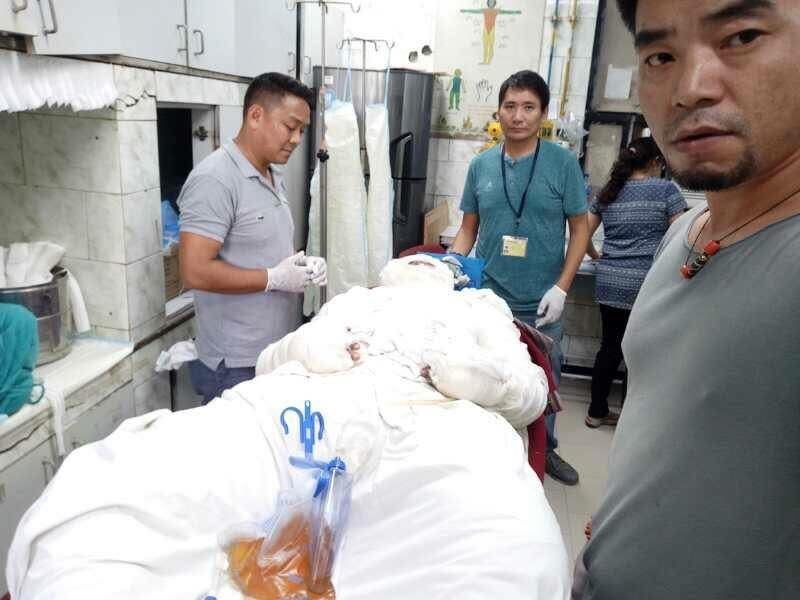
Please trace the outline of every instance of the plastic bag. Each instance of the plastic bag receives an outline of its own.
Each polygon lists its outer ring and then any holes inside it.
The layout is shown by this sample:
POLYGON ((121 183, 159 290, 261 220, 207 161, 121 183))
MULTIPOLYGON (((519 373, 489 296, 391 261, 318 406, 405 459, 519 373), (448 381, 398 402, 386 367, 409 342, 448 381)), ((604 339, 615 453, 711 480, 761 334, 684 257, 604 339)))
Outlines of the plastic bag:
POLYGON ((161 205, 162 227, 162 248, 167 249, 173 244, 179 242, 179 220, 178 216, 169 200, 162 200, 161 205))
POLYGON ((237 586, 247 597, 259 600, 284 600, 292 598, 311 598, 326 600, 336 598, 331 585, 328 592, 315 596, 309 596, 311 521, 311 499, 304 498, 292 491, 284 491, 279 494, 276 514, 264 525, 262 537, 246 535, 227 544, 222 540, 228 559, 228 574, 237 586))

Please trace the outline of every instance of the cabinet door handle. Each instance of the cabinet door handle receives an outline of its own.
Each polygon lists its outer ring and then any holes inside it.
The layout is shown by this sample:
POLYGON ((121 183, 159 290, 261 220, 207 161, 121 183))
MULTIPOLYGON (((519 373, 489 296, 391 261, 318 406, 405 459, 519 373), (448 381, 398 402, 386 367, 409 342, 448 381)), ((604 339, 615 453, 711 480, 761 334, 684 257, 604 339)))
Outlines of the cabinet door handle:
POLYGON ((12 10, 14 13, 18 13, 27 9, 28 7, 28 0, 22 0, 22 3, 18 5, 16 3, 14 0, 12 0, 11 5, 12 3, 12 10))
POLYGON ((205 50, 204 39, 204 33, 198 29, 194 29, 192 32, 197 35, 199 34, 200 48, 201 49, 197 52, 192 53, 196 56, 203 55, 205 50))
POLYGON ((176 28, 179 33, 183 30, 183 34, 182 38, 184 43, 183 47, 178 46, 177 51, 180 52, 188 52, 188 31, 186 25, 182 24, 176 24, 176 28))
POLYGON ((296 56, 295 52, 289 50, 288 54, 289 60, 289 64, 288 73, 292 73, 295 71, 296 67, 296 56))
POLYGON ((54 4, 54 0, 48 0, 51 15, 52 23, 52 28, 48 29, 44 20, 44 16, 42 13, 43 26, 45 27, 43 31, 45 35, 58 33, 58 26, 56 10, 54 4))
POLYGON ((312 71, 312 61, 310 56, 306 55, 305 57, 304 55, 304 62, 305 66, 304 68, 304 72, 306 75, 310 75, 312 71))

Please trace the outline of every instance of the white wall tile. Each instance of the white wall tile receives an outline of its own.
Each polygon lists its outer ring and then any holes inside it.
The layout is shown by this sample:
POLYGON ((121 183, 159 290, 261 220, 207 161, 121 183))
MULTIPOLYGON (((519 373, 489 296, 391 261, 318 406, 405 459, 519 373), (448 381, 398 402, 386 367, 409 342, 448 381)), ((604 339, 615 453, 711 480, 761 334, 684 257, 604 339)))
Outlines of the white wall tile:
POLYGON ((219 136, 221 141, 227 140, 236 136, 241 126, 243 118, 242 113, 242 106, 231 106, 223 105, 218 107, 219 123, 219 136))
POLYGON ((464 140, 453 139, 450 142, 449 161, 454 162, 464 162, 469 163, 477 155, 477 151, 483 146, 484 142, 480 141, 464 140))
POLYGON ((203 103, 214 105, 236 105, 239 101, 239 91, 238 84, 234 82, 209 78, 202 78, 201 88, 203 91, 203 103))
POLYGON ((591 59, 593 52, 594 41, 596 25, 596 18, 592 17, 582 17, 577 21, 573 43, 574 45, 572 53, 573 57, 578 58, 587 58, 591 59))
POLYGON ((468 163, 460 162, 439 162, 436 174, 435 183, 435 195, 458 196, 462 194, 464 184, 468 168, 468 163))
POLYGON ((123 196, 122 201, 124 225, 124 231, 125 263, 129 264, 159 252, 161 248, 161 239, 162 231, 160 203, 160 188, 153 189, 123 196))
POLYGON ((88 255, 91 260, 110 262, 125 264, 125 247, 123 210, 122 197, 117 194, 105 194, 87 193, 86 202, 88 241, 88 255))
POLYGON ((118 123, 119 131, 119 151, 121 172, 122 190, 123 195, 159 187, 159 179, 157 126, 155 121, 124 121, 118 123))
POLYGON ((20 113, 20 126, 27 184, 76 190, 110 193, 120 193, 119 140, 117 122, 103 119, 71 118, 20 113))
POLYGON ((160 315, 163 316, 165 312, 165 287, 162 255, 160 251, 154 255, 126 266, 127 279, 129 283, 127 291, 127 300, 129 308, 129 325, 132 329, 147 322, 160 315))
MULTIPOLYGON (((587 94, 591 71, 591 58, 573 58, 570 73, 570 80, 569 95, 581 95, 585 97, 587 94)), ((584 114, 581 111, 581 116, 584 114)))
POLYGON ((124 265, 105 262, 74 259, 66 259, 62 262, 72 273, 80 285, 87 307, 91 325, 119 330, 127 330, 129 318, 128 313, 128 294, 126 286, 126 271, 124 265))
POLYGON ((137 343, 150 336, 160 331, 164 328, 166 321, 165 313, 162 313, 135 327, 130 332, 130 340, 137 343))
POLYGON ((164 72, 160 71, 155 71, 155 77, 157 100, 161 102, 196 103, 203 103, 203 92, 202 79, 197 77, 164 72))
POLYGON ((18 113, 12 113, 0 112, 0 182, 4 183, 25 184, 22 156, 21 142, 18 113))
POLYGON ((111 328, 98 326, 93 326, 94 333, 97 337, 106 338, 119 341, 126 341, 124 342, 132 341, 131 332, 126 329, 124 330, 111 328))
POLYGON ((67 257, 88 258, 88 247, 87 224, 84 192, 43 188, 32 188, 0 183, 0 245, 8 245, 15 242, 49 241, 65 247, 67 257))
POLYGON ((118 120, 156 120, 157 116, 156 109, 156 91, 155 76, 153 71, 128 67, 114 64, 114 78, 119 97, 116 107, 118 120))

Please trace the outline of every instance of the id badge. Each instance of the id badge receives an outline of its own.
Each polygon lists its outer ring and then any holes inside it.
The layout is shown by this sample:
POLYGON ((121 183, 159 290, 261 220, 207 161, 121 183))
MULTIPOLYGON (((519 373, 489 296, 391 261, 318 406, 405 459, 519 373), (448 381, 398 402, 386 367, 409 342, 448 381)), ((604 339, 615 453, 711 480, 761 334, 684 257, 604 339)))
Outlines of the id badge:
POLYGON ((521 237, 506 235, 502 237, 502 255, 507 257, 522 258, 526 258, 527 251, 528 237, 521 237))

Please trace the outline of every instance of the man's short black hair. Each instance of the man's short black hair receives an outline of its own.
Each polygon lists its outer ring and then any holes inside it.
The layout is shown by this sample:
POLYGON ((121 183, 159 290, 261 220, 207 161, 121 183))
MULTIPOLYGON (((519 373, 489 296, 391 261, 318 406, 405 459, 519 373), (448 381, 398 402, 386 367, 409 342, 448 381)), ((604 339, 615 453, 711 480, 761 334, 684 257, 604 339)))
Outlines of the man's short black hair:
POLYGON ((540 75, 530 70, 523 70, 513 74, 504 81, 500 88, 499 95, 499 106, 502 106, 507 91, 511 88, 528 90, 534 93, 538 97, 543 112, 549 106, 550 96, 550 91, 547 84, 540 75))
POLYGON ((617 0, 617 4, 622 17, 623 21, 631 33, 635 33, 635 25, 637 4, 637 0, 617 0))
POLYGON ((299 81, 285 74, 276 72, 269 72, 257 76, 248 86, 244 99, 243 114, 245 118, 249 108, 255 104, 260 104, 268 109, 287 95, 294 95, 306 101, 312 111, 314 107, 314 94, 312 90, 299 81))

